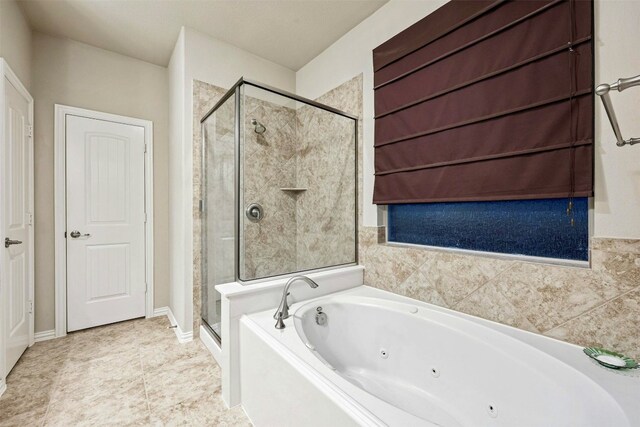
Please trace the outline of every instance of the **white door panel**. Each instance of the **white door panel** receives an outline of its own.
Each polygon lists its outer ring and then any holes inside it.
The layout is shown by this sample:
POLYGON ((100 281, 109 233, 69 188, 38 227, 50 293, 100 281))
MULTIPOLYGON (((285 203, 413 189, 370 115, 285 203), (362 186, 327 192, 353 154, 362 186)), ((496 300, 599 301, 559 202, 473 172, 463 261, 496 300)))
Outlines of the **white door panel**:
POLYGON ((3 280, 6 285, 5 326, 4 336, 6 337, 6 372, 9 372, 29 345, 29 290, 30 276, 29 249, 30 223, 29 200, 30 178, 29 155, 30 151, 28 129, 29 125, 29 103, 5 77, 5 97, 6 101, 5 120, 4 174, 2 188, 4 200, 4 228, 3 244, 7 238, 14 243, 7 247, 3 245, 3 280))
POLYGON ((144 128, 136 126, 76 116, 66 115, 67 179, 67 297, 68 331, 72 331, 138 317, 145 316, 145 264, 144 159, 144 128))

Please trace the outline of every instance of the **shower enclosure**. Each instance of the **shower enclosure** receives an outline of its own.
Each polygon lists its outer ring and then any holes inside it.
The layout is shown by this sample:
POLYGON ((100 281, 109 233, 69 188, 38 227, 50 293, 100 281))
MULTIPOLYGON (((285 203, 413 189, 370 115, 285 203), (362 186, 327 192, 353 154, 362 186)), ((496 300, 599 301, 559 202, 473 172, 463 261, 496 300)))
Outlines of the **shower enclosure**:
POLYGON ((214 287, 219 284, 233 282, 249 285, 262 279, 299 272, 356 263, 357 215, 357 152, 357 119, 349 114, 319 103, 241 78, 201 120, 203 140, 202 167, 203 182, 200 207, 202 212, 202 265, 201 314, 203 323, 220 341, 220 296, 214 287))

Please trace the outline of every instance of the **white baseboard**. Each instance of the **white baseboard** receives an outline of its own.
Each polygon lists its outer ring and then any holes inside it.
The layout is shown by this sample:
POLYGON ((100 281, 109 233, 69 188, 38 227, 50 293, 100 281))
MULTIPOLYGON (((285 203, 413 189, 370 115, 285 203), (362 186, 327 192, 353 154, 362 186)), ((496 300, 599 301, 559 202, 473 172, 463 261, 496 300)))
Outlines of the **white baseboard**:
POLYGON ((169 308, 166 306, 164 307, 155 308, 153 312, 153 317, 167 316, 169 311, 169 308))
POLYGON ((167 308, 167 317, 169 318, 171 325, 176 327, 173 328, 179 342, 184 343, 189 342, 193 340, 193 332, 185 332, 181 329, 174 316, 170 308, 167 308))
POLYGON ((200 339, 213 356, 216 361, 221 368, 222 366, 222 352, 220 347, 216 340, 212 337, 210 332, 203 326, 201 324, 200 329, 200 333, 199 335, 200 339))
POLYGON ((6 390, 7 388, 5 379, 0 379, 0 398, 6 390))
POLYGON ((37 332, 34 334, 34 338, 35 342, 39 342, 48 340, 56 338, 55 330, 50 330, 37 332))

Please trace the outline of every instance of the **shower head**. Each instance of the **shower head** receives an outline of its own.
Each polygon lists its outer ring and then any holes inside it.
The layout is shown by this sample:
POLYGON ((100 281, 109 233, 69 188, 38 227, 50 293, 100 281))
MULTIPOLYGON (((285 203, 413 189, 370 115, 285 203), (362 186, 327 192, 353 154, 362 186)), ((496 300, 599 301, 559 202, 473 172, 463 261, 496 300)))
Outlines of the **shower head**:
POLYGON ((251 123, 254 127, 254 129, 255 133, 259 134, 263 134, 266 130, 266 127, 261 123, 255 119, 253 119, 252 118, 251 123))

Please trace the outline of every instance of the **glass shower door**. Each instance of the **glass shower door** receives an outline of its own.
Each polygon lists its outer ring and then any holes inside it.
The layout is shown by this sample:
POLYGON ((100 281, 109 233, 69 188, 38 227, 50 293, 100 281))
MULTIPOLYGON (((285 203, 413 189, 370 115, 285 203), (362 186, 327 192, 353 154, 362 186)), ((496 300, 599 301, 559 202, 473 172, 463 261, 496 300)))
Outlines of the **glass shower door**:
POLYGON ((220 340, 221 300, 220 294, 214 289, 216 285, 235 281, 235 145, 235 137, 236 99, 233 93, 214 113, 209 116, 203 124, 203 192, 202 197, 204 205, 203 213, 202 288, 202 304, 201 315, 204 323, 220 340))
POLYGON ((240 203, 238 279, 245 282, 281 275, 348 264, 356 262, 356 120, 328 110, 324 106, 299 101, 291 96, 249 84, 240 86, 241 107, 239 113, 240 130, 239 147, 239 199, 240 203))

